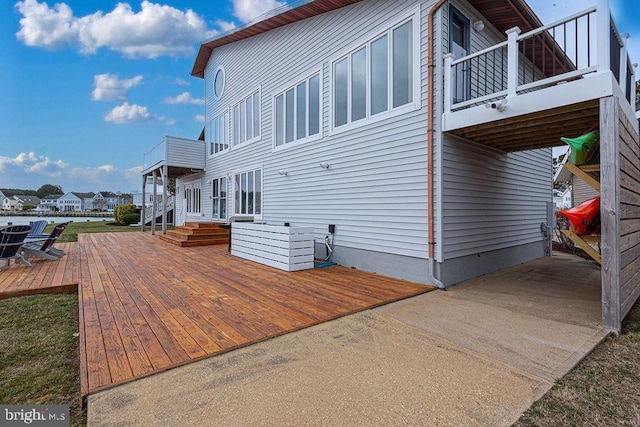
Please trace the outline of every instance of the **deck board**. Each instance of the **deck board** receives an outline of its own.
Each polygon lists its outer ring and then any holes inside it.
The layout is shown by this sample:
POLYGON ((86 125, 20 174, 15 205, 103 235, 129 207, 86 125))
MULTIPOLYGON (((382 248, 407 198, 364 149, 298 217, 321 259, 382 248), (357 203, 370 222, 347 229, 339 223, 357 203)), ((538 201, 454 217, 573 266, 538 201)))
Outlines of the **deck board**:
POLYGON ((73 272, 77 267, 74 263, 79 248, 77 243, 59 243, 54 246, 64 251, 68 254, 56 261, 33 257, 28 260, 33 265, 29 267, 19 264, 15 264, 11 261, 10 267, 6 268, 2 262, 3 268, 0 272, 0 299, 23 296, 62 292, 76 292, 78 283, 78 276, 73 272))
POLYGON ((13 266, 0 274, 0 299, 4 292, 41 292, 48 287, 76 283, 79 298, 81 391, 83 395, 210 356, 359 311, 429 291, 436 288, 343 267, 335 266, 289 273, 230 255, 225 246, 182 248, 165 243, 150 234, 133 232, 129 233, 80 234, 77 243, 60 245, 68 254, 58 261, 34 262, 34 267, 13 266))

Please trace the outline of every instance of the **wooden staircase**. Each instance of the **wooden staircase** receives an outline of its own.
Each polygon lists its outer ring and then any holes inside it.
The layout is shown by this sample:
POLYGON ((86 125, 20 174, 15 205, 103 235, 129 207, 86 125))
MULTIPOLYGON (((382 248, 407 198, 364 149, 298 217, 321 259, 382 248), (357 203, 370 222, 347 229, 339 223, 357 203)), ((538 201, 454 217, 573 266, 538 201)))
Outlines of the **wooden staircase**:
POLYGON ((160 240, 181 247, 187 247, 204 246, 222 244, 228 244, 229 240, 229 229, 221 227, 221 223, 187 222, 182 226, 176 226, 174 230, 170 230, 164 235, 159 235, 160 240))

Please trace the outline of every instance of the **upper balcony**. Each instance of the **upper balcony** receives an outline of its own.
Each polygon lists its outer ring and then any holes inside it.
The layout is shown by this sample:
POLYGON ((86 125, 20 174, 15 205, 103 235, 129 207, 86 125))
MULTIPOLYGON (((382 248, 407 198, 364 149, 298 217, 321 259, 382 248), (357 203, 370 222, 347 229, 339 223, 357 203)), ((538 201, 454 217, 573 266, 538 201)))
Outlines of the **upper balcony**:
POLYGON ((165 136, 160 143, 144 154, 142 175, 147 175, 153 171, 161 168, 166 165, 168 170, 168 177, 177 177, 188 174, 203 171, 205 167, 206 151, 206 142, 199 140, 194 140, 169 136, 165 136))
POLYGON ((597 5, 567 18, 522 34, 517 27, 507 31, 507 41, 458 59, 451 54, 444 57, 444 112, 442 120, 443 131, 507 152, 563 145, 559 137, 580 135, 599 122, 599 98, 616 96, 630 120, 635 118, 635 65, 631 63, 626 47, 628 35, 620 35, 612 19, 608 0, 598 0, 597 5))

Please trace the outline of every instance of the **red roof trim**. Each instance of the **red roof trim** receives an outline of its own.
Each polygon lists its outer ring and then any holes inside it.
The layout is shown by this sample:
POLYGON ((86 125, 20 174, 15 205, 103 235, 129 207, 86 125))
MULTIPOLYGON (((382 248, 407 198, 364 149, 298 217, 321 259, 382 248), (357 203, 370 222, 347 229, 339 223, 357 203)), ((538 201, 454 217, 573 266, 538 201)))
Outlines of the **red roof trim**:
MULTIPOLYGON (((204 78, 204 72, 213 50, 221 46, 252 37, 283 26, 360 2, 361 0, 301 0, 302 4, 296 7, 295 3, 273 11, 276 15, 267 15, 261 20, 236 29, 231 32, 201 44, 191 72, 192 76, 204 78), (284 9, 282 13, 277 12, 284 9)), ((539 19, 524 0, 467 0, 499 30, 503 32, 518 25, 525 32, 543 25, 539 19)))

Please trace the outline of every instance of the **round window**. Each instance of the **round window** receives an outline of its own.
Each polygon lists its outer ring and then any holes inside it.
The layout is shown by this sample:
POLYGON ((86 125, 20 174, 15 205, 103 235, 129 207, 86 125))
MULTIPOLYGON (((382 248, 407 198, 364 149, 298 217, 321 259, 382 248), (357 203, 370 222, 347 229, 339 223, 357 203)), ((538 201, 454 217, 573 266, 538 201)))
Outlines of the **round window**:
POLYGON ((224 90, 224 86, 225 80, 224 71, 222 68, 218 68, 215 73, 213 85, 213 92, 215 97, 219 99, 221 97, 224 90))

